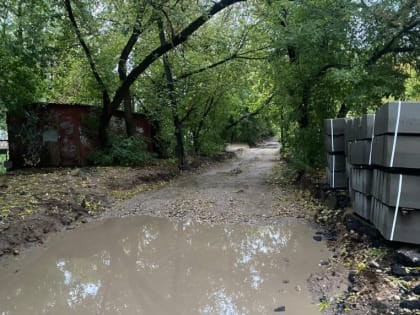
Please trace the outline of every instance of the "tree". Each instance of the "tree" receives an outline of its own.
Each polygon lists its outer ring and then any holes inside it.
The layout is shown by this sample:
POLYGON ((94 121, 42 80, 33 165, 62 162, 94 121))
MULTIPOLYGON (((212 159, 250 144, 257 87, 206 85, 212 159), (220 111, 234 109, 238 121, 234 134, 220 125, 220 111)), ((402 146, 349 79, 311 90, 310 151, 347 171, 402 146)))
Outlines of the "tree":
POLYGON ((21 0, 4 0, 0 5, 0 64, 2 70, 0 74, 0 113, 19 111, 24 105, 37 100, 42 97, 43 89, 43 81, 48 75, 48 69, 51 63, 56 60, 54 44, 51 35, 58 30, 52 26, 57 18, 57 7, 41 0, 38 0, 29 2, 21 0), (47 28, 50 32, 42 32, 47 28))
MULTIPOLYGON (((70 20, 79 42, 83 49, 87 58, 92 73, 102 93, 102 113, 100 119, 98 134, 99 133, 102 145, 106 145, 108 141, 107 135, 107 131, 113 112, 120 106, 121 102, 129 96, 129 92, 131 87, 135 82, 149 67, 153 63, 166 53, 184 42, 196 31, 212 17, 224 9, 236 3, 245 0, 224 0, 214 3, 211 7, 204 6, 202 13, 179 31, 172 34, 169 40, 159 44, 143 57, 132 69, 120 83, 116 89, 113 96, 106 85, 98 69, 91 51, 80 30, 79 25, 75 17, 70 0, 65 0, 65 6, 70 20)), ((175 7, 178 3, 182 6, 183 2, 175 2, 175 7)), ((159 31, 155 31, 155 34, 159 34, 159 31)))
POLYGON ((323 165, 322 150, 322 120, 328 117, 345 116, 348 112, 361 113, 379 106, 384 97, 401 97, 404 92, 405 74, 398 65, 407 64, 416 64, 416 54, 418 57, 419 22, 417 1, 383 1, 370 3, 345 1, 281 1, 270 4, 272 14, 268 19, 272 24, 275 50, 272 57, 273 77, 276 83, 278 100, 282 105, 283 122, 288 125, 286 139, 292 158, 297 167, 302 170, 323 165))
MULTIPOLYGON (((201 145, 202 134, 212 113, 220 103, 223 95, 232 88, 232 84, 228 84, 230 75, 225 69, 235 63, 240 62, 243 69, 243 61, 256 60, 262 60, 267 57, 260 54, 266 47, 252 48, 248 39, 252 26, 248 24, 236 25, 232 32, 226 33, 226 21, 230 19, 237 19, 237 10, 229 9, 208 23, 207 27, 195 33, 191 41, 182 45, 163 55, 162 59, 163 71, 159 71, 159 67, 151 67, 150 70, 154 77, 155 91, 160 91, 160 96, 148 110, 152 112, 157 102, 163 108, 167 108, 171 114, 175 138, 175 151, 180 167, 185 167, 186 162, 185 157, 187 150, 196 155, 201 153, 202 149, 211 147, 201 145)), ((174 21, 166 14, 162 14, 161 18, 156 21, 160 31, 160 42, 163 43, 179 21, 174 21)), ((216 133, 212 133, 214 142, 220 141, 220 136, 216 133)), ((246 73, 235 67, 236 77, 246 73)), ((212 120, 213 127, 217 123, 212 120)), ((222 118, 218 125, 224 122, 222 118)), ((233 104, 224 104, 228 107, 233 104)))

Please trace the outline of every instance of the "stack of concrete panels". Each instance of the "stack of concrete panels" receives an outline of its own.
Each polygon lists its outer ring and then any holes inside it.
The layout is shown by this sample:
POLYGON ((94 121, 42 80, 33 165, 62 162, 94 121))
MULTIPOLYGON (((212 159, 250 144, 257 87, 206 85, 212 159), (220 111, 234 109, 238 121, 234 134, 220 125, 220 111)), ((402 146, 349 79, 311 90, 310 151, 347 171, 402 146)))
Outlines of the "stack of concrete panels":
MULTIPOLYGON (((356 139, 356 134, 354 131, 354 126, 357 122, 357 118, 347 118, 345 124, 345 132, 344 136, 345 140, 345 151, 346 169, 346 173, 347 179, 349 179, 351 171, 350 154, 350 149, 352 144, 356 139)), ((349 188, 350 190, 350 185, 349 188)))
POLYGON ((367 114, 355 119, 355 122, 353 126, 353 131, 355 135, 355 141, 352 142, 349 147, 350 153, 349 151, 350 163, 355 166, 370 167, 372 164, 372 140, 374 136, 374 130, 375 114, 367 114))
POLYGON ((372 155, 372 162, 376 168, 373 175, 372 190, 373 197, 371 211, 371 220, 384 237, 389 240, 420 244, 420 103, 408 102, 389 102, 378 110, 376 116, 372 155))
POLYGON ((336 119, 327 119, 324 121, 325 139, 325 146, 327 154, 327 165, 326 169, 327 179, 328 183, 331 188, 336 189, 347 188, 347 180, 345 172, 346 168, 345 159, 345 143, 344 139, 345 123, 345 118, 338 118, 336 119))
POLYGON ((355 118, 351 129, 353 141, 349 142, 349 155, 348 157, 350 162, 349 173, 349 180, 350 184, 349 190, 354 212, 368 220, 371 220, 372 180, 372 141, 374 134, 374 127, 375 115, 371 114, 366 114, 359 118, 355 118))

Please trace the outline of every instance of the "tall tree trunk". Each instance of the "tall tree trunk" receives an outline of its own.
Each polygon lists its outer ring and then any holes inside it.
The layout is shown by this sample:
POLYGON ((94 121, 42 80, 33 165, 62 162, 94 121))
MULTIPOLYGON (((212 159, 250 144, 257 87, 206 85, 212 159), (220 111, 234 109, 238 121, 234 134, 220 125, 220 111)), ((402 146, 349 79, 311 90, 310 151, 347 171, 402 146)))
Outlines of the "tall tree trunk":
POLYGON ((307 84, 304 84, 302 98, 302 102, 299 109, 300 111, 300 115, 298 120, 299 126, 300 128, 305 129, 309 126, 309 105, 311 88, 309 83, 305 83, 307 84))
POLYGON ((201 146, 200 139, 201 132, 204 126, 204 122, 216 103, 214 96, 212 96, 207 100, 205 108, 202 114, 199 122, 197 127, 193 131, 193 146, 195 155, 198 155, 201 146))
POLYGON ((109 141, 108 129, 112 115, 112 110, 111 103, 108 101, 104 99, 103 101, 103 105, 100 117, 99 116, 98 136, 101 148, 107 147, 110 144, 109 141))
POLYGON ((339 118, 345 118, 348 112, 348 109, 346 104, 344 103, 342 103, 340 107, 340 109, 337 116, 339 118))
MULTIPOLYGON (((106 87, 97 69, 91 53, 81 33, 73 13, 71 5, 71 0, 64 0, 65 7, 74 30, 79 42, 83 49, 87 58, 92 72, 104 96, 103 107, 98 130, 100 139, 102 145, 106 145, 108 142, 107 130, 113 111, 118 109, 129 93, 131 87, 141 74, 153 63, 162 56, 179 45, 185 42, 195 32, 215 15, 224 9, 236 3, 245 1, 247 0, 223 0, 216 2, 205 12, 192 21, 178 33, 172 36, 170 41, 166 42, 165 38, 161 41, 161 45, 154 49, 148 54, 126 75, 125 79, 121 81, 111 101, 106 87)), ((131 43, 127 43, 126 47, 130 47, 131 43)), ((130 37, 129 41, 134 38, 130 37)))
POLYGON ((178 165, 180 169, 184 169, 186 166, 185 152, 183 140, 182 124, 180 120, 178 115, 174 112, 173 119, 175 128, 175 132, 174 132, 176 139, 176 146, 175 151, 178 161, 178 165))
POLYGON ((284 107, 283 105, 280 109, 280 118, 281 122, 280 129, 280 138, 281 146, 284 147, 286 146, 286 126, 284 114, 284 107))
MULTIPOLYGON (((182 122, 178 114, 177 107, 177 101, 175 91, 174 79, 167 54, 162 55, 166 79, 167 81, 166 88, 168 92, 168 96, 169 106, 171 107, 173 119, 174 127, 174 133, 176 141, 175 153, 178 160, 178 166, 181 170, 186 167, 185 151, 184 146, 183 139, 182 122)), ((162 20, 158 19, 158 25, 160 32, 160 40, 161 46, 165 46, 166 42, 164 28, 162 20)))
POLYGON ((124 116, 127 136, 134 136, 135 134, 135 125, 133 120, 132 103, 132 98, 131 93, 127 93, 129 94, 124 100, 124 116))

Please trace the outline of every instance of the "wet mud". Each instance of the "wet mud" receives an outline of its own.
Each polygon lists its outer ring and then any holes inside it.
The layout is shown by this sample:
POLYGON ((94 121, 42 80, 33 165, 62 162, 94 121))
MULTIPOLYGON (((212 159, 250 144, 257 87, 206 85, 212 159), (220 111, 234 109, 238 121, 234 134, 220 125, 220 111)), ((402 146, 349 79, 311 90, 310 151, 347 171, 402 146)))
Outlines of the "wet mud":
POLYGON ((47 247, 35 249, 20 258, 14 258, 2 267, 0 275, 0 314, 225 314, 274 314, 280 310, 285 314, 305 315, 319 313, 307 288, 307 279, 309 274, 319 269, 319 261, 327 255, 325 245, 312 239, 314 231, 305 224, 294 220, 286 220, 277 226, 219 225, 199 224, 192 221, 175 221, 147 216, 136 216, 97 222, 77 231, 69 231, 50 241, 47 247))
MULTIPOLYGON (((75 230, 57 234, 40 248, 34 248, 19 257, 8 257, 2 262, 0 272, 0 315, 29 314, 286 314, 319 314, 321 288, 317 289, 315 283, 325 279, 320 277, 330 254, 323 241, 319 242, 314 238, 316 231, 303 218, 312 218, 312 210, 305 206, 298 206, 297 196, 284 187, 272 184, 273 169, 279 162, 279 145, 275 142, 267 142, 258 148, 236 145, 227 148, 238 156, 235 160, 223 162, 200 173, 182 175, 162 188, 138 194, 132 198, 115 204, 102 215, 102 219, 75 230)), ((344 277, 338 277, 329 283, 337 294, 344 277)))

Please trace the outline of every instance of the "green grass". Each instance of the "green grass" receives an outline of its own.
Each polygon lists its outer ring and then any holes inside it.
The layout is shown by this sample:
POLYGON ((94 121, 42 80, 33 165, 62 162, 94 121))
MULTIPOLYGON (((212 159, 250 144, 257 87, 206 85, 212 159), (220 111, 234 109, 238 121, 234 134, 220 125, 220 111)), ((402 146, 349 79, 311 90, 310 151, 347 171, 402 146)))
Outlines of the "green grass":
POLYGON ((6 155, 4 154, 0 154, 0 174, 4 174, 6 171, 5 167, 4 166, 4 161, 6 161, 6 155))

